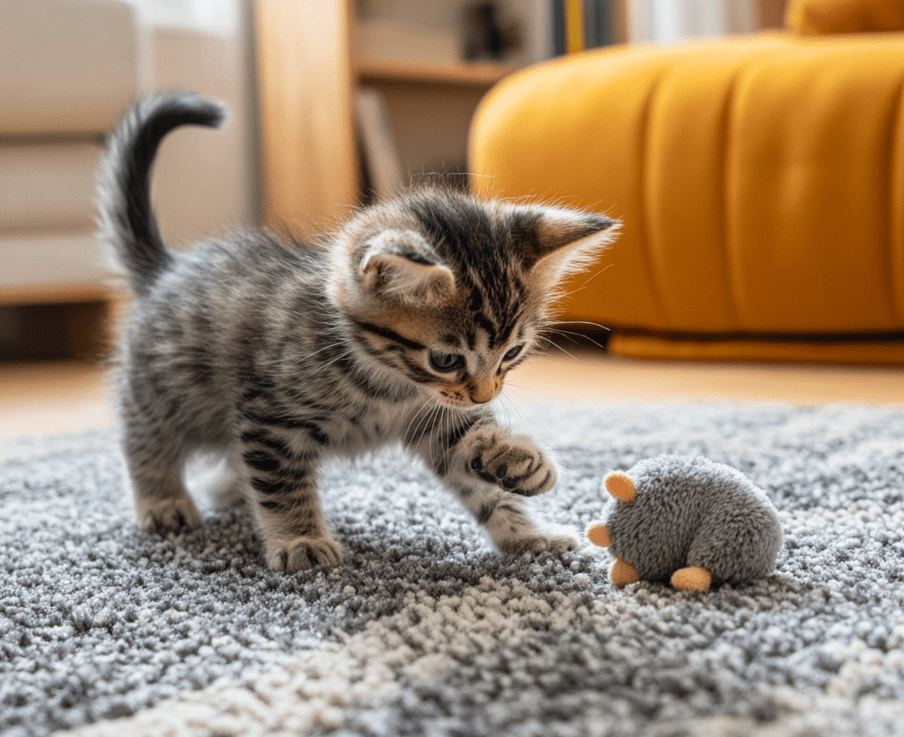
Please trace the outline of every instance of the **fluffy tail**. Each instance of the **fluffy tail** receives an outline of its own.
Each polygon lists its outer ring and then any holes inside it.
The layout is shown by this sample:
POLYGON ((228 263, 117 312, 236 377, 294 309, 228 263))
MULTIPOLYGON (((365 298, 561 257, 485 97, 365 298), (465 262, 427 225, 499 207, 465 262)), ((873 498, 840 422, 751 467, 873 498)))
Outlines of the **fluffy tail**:
POLYGON ((98 192, 101 237, 115 260, 126 273, 131 287, 136 294, 143 295, 159 273, 164 270, 172 257, 162 241, 150 201, 150 173, 159 144, 169 132, 182 125, 218 127, 223 120, 224 110, 220 104, 199 96, 180 93, 166 93, 148 97, 136 104, 111 136, 99 171, 98 192))

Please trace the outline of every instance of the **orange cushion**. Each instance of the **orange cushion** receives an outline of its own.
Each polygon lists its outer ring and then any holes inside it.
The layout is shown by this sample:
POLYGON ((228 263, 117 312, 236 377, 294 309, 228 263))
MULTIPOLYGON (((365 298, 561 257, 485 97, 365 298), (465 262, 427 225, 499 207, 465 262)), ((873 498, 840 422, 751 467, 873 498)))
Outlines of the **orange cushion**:
POLYGON ((603 211, 625 220, 621 237, 603 257, 591 278, 580 277, 570 285, 565 317, 619 328, 707 335, 805 334, 809 336, 904 331, 904 34, 803 39, 786 33, 671 46, 620 47, 553 60, 508 78, 490 92, 476 114, 471 131, 471 165, 477 187, 487 195, 534 196, 603 211))
POLYGON ((788 29, 804 35, 874 32, 883 31, 904 31, 904 3, 900 0, 791 0, 786 11, 785 25, 788 29))
POLYGON ((792 340, 763 337, 698 337, 684 335, 644 334, 616 331, 609 341, 608 349, 613 354, 636 358, 659 360, 702 360, 723 362, 762 361, 788 363, 812 363, 857 364, 899 366, 904 365, 904 341, 891 339, 822 339, 804 336, 792 340))

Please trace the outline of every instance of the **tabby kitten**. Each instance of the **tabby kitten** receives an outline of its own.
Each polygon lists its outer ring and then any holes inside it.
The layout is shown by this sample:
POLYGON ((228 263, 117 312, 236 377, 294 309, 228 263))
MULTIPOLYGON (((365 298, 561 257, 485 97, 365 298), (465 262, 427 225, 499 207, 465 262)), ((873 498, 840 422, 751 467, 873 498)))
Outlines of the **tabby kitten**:
POLYGON ((274 570, 291 571, 341 563, 344 555, 323 517, 317 494, 318 467, 328 455, 354 456, 388 443, 400 443, 423 460, 483 526, 498 549, 508 553, 575 550, 577 539, 538 526, 528 515, 522 499, 549 491, 556 482, 556 469, 532 440, 499 427, 487 403, 499 394, 506 374, 528 356, 546 322, 557 282, 604 246, 618 223, 600 215, 538 206, 485 202, 463 194, 427 188, 356 212, 342 229, 311 250, 264 232, 245 232, 202 243, 189 252, 170 251, 163 245, 150 204, 149 174, 157 148, 169 131, 184 124, 218 127, 224 112, 217 103, 188 94, 163 94, 139 102, 112 136, 100 173, 101 234, 128 278, 135 299, 122 331, 118 373, 118 391, 124 450, 141 527, 157 533, 200 525, 202 520, 183 483, 183 467, 189 455, 206 450, 224 453, 233 479, 224 496, 247 500, 263 538, 267 563, 274 570))

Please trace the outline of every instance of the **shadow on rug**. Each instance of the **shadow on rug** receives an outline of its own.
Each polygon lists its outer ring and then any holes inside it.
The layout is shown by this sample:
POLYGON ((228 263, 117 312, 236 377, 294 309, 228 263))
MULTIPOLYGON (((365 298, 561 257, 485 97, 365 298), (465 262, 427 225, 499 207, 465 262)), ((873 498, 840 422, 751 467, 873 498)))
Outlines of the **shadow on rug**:
POLYGON ((616 590, 607 580, 608 554, 588 544, 577 554, 506 558, 494 554, 476 527, 424 469, 392 453, 326 472, 324 507, 349 560, 339 569, 276 576, 265 568, 251 525, 240 511, 206 512, 204 531, 162 539, 137 531, 113 432, 7 443, 0 455, 0 733, 8 737, 72 731, 84 735, 516 735, 520 737, 666 735, 904 735, 904 411, 856 407, 799 408, 777 404, 530 404, 520 408, 540 441, 554 450, 563 471, 557 490, 535 502, 543 517, 579 527, 600 514, 607 497, 599 486, 605 472, 662 452, 700 454, 735 467, 766 491, 779 510, 786 540, 774 575, 751 584, 692 594, 645 582, 616 590))

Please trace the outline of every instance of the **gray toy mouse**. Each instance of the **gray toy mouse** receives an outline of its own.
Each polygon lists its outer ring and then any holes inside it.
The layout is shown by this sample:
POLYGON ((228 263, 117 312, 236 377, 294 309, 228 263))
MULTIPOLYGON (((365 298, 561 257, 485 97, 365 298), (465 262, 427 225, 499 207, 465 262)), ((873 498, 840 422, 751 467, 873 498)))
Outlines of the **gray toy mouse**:
POLYGON ((765 576, 773 570, 783 539, 781 526, 774 506, 764 493, 737 470, 701 457, 693 458, 667 454, 640 461, 627 472, 613 471, 603 481, 612 497, 605 522, 595 521, 588 524, 587 535, 591 543, 608 548, 616 559, 610 570, 610 579, 617 587, 640 581, 670 581, 675 588, 685 590, 706 590, 715 582, 737 583, 765 576))

